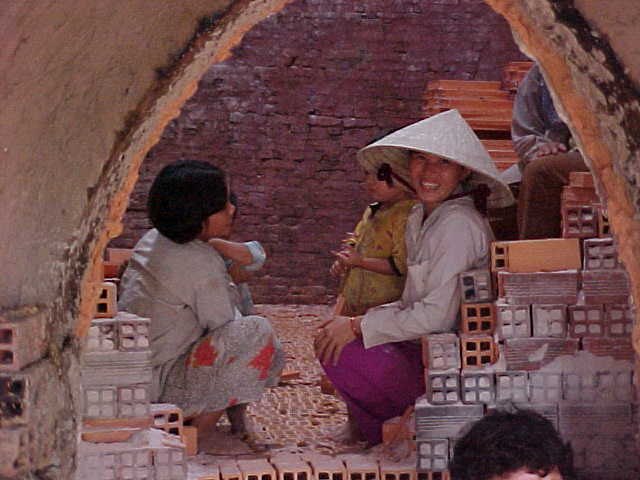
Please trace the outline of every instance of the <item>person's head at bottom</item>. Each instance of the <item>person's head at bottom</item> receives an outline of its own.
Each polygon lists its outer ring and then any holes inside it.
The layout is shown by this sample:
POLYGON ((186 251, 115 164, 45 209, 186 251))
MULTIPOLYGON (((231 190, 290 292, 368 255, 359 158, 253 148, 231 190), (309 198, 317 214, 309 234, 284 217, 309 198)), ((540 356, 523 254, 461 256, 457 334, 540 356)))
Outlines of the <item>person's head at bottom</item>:
POLYGON ((570 446, 564 443, 550 421, 534 411, 528 410, 517 410, 513 412, 495 410, 476 422, 464 436, 457 441, 449 468, 451 473, 451 480, 573 480, 575 476, 572 463, 572 454, 570 446))

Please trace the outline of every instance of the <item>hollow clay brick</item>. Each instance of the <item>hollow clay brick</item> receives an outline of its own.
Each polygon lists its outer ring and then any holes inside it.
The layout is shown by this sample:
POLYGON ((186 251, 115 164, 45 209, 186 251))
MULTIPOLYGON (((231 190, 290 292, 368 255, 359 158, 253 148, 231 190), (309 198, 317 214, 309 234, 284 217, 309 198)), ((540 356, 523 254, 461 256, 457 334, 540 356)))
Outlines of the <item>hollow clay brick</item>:
POLYGON ((447 471, 449 459, 449 440, 446 438, 434 439, 436 438, 422 439, 417 438, 417 472, 442 472, 447 471))
POLYGON ((346 480, 346 467, 342 461, 335 457, 326 455, 314 454, 307 454, 305 457, 306 461, 310 463, 315 480, 346 480))
POLYGON ((619 304, 628 302, 630 293, 628 277, 626 271, 621 268, 616 270, 584 270, 582 273, 582 287, 585 303, 590 304, 619 304))
POLYGON ((422 347, 423 363, 424 367, 431 372, 439 372, 451 370, 457 370, 461 367, 459 339, 457 335, 452 333, 445 333, 441 334, 433 334, 421 338, 422 347))
POLYGON ((242 472, 239 467, 237 461, 232 459, 227 459, 219 463, 220 476, 222 480, 243 480, 242 472))
POLYGON ((566 270, 577 270, 581 268, 580 245, 578 239, 542 239, 538 240, 525 240, 493 242, 492 247, 492 272, 502 271, 517 273, 548 272, 566 270))
POLYGON ((632 309, 629 304, 609 304, 604 305, 606 337, 630 337, 632 333, 633 327, 634 317, 632 309))
POLYGON ((426 386, 426 395, 429 401, 435 405, 440 405, 453 404, 460 401, 460 375, 458 371, 446 373, 428 373, 425 378, 426 386))
POLYGON ((460 339, 462 363, 462 369, 475 369, 482 368, 497 362, 499 355, 498 347, 491 335, 461 335, 460 339))
POLYGON ((549 305, 542 305, 536 304, 532 306, 532 315, 533 337, 556 337, 563 338, 567 336, 568 325, 567 324, 567 306, 563 304, 549 305))
POLYGON ((523 305, 530 304, 575 304, 578 296, 578 287, 579 273, 573 270, 558 272, 518 273, 498 272, 499 297, 504 297, 507 303, 523 305))
POLYGON ((621 267, 618 256, 617 246, 611 236, 606 238, 590 238, 583 241, 584 258, 583 263, 585 270, 618 269, 621 267))
POLYGON ((497 331, 497 335, 500 340, 511 338, 526 338, 531 337, 532 333, 531 318, 531 312, 530 305, 515 305, 509 304, 501 300, 496 303, 497 331))
POLYGON ((462 297, 462 303, 478 303, 491 301, 494 297, 491 272, 487 269, 477 269, 461 273, 459 277, 460 289, 462 297))
POLYGON ((550 363, 557 358, 564 355, 575 355, 578 348, 578 339, 543 338, 531 338, 527 339, 506 339, 504 352, 507 370, 537 370, 550 363))
POLYGON ((505 371, 495 373, 495 398, 496 402, 501 402, 508 401, 518 403, 526 403, 529 399, 529 386, 528 373, 525 371, 505 371))
POLYGON ((384 457, 380 459, 380 472, 382 480, 416 480, 417 473, 416 470, 416 458, 410 455, 410 457, 396 461, 394 461, 384 457))
POLYGON ((0 428, 6 428, 10 426, 26 424, 29 421, 28 416, 30 400, 28 393, 29 387, 27 376, 18 373, 12 374, 6 374, 0 373, 0 428))
POLYGON ((346 455, 340 456, 346 465, 347 476, 349 480, 379 480, 380 478, 379 465, 377 461, 370 456, 362 455, 357 455, 346 455))
POLYGON ((310 465, 298 455, 294 454, 277 454, 271 457, 269 461, 274 466, 278 480, 312 480, 312 470, 310 465))
POLYGON ((496 325, 495 303, 467 303, 461 305, 461 325, 463 334, 481 334, 490 335, 495 331, 496 325))
POLYGON ((563 397, 565 402, 569 402, 577 404, 608 403, 624 403, 631 402, 633 398, 634 389, 631 369, 624 371, 603 371, 584 373, 565 372, 563 375, 563 397))
POLYGON ((604 310, 602 305, 571 305, 568 307, 569 317, 569 332, 570 336, 575 338, 592 337, 604 337, 605 333, 605 317, 604 310))
POLYGON ((461 399, 463 404, 492 404, 495 400, 495 379, 493 373, 465 373, 461 374, 461 399))
POLYGON ((238 467, 242 473, 243 480, 276 480, 276 472, 272 465, 264 458, 257 459, 238 459, 238 467))
POLYGON ((176 435, 183 438, 183 411, 175 405, 169 404, 152 404, 150 406, 150 413, 153 418, 153 424, 154 428, 160 429, 170 434, 176 435))
POLYGON ((15 310, 0 310, 0 372, 16 372, 44 356, 48 345, 46 331, 46 313, 35 308, 28 307, 15 310))
POLYGON ((438 472, 423 472, 417 471, 417 480, 451 480, 450 474, 448 471, 438 472))
POLYGON ((97 297, 95 301, 95 309, 94 318, 110 318, 115 317, 117 310, 117 286, 112 282, 102 282, 97 289, 97 297))
POLYGON ((535 371, 528 372, 529 382, 529 397, 531 404, 543 404, 556 403, 561 401, 563 397, 563 380, 561 372, 535 371))
POLYGON ((597 208, 589 204, 583 204, 571 202, 563 202, 561 207, 562 223, 562 234, 563 238, 589 238, 598 236, 598 219, 597 208))

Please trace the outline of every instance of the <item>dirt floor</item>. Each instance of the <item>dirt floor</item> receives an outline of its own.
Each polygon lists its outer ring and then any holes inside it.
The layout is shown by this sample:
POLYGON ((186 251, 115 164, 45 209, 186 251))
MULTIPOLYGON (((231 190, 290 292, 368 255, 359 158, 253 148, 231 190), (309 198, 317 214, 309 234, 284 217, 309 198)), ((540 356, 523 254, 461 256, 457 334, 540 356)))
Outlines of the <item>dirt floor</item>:
MULTIPOLYGON (((285 454, 299 454, 303 456, 320 453, 329 455, 359 453, 365 455, 375 455, 375 453, 365 451, 363 445, 347 446, 334 441, 335 433, 346 421, 346 406, 338 397, 321 393, 320 382, 322 370, 315 358, 312 346, 314 331, 329 310, 324 306, 257 305, 258 314, 269 318, 278 334, 286 354, 287 362, 284 372, 297 372, 299 377, 282 381, 279 386, 269 389, 258 403, 250 406, 249 416, 254 428, 257 445, 265 447, 264 451, 253 451, 245 446, 232 443, 207 447, 208 454, 201 454, 189 460, 189 480, 197 480, 209 466, 214 467, 229 459, 265 458, 285 454)), ((228 428, 223 422, 222 428, 228 428)))

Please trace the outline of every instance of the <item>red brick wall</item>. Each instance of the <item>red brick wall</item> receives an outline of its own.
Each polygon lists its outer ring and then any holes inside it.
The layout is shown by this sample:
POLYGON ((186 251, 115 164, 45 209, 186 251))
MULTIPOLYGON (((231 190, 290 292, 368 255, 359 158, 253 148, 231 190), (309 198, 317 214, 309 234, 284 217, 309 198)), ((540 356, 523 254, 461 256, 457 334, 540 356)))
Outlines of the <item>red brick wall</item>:
POLYGON ((373 138, 421 119, 421 98, 427 81, 435 79, 500 80, 501 68, 510 61, 525 59, 514 44, 508 25, 481 0, 371 0, 367 2, 341 1, 297 0, 250 31, 231 59, 213 66, 201 82, 198 92, 185 106, 180 117, 173 121, 144 163, 125 218, 125 232, 113 245, 131 247, 149 226, 144 210, 145 196, 153 177, 163 165, 184 157, 211 161, 229 172, 240 202, 236 239, 259 239, 268 251, 270 260, 251 286, 256 303, 323 303, 335 295, 336 283, 328 274, 332 254, 343 234, 353 228, 366 204, 354 153, 373 138))

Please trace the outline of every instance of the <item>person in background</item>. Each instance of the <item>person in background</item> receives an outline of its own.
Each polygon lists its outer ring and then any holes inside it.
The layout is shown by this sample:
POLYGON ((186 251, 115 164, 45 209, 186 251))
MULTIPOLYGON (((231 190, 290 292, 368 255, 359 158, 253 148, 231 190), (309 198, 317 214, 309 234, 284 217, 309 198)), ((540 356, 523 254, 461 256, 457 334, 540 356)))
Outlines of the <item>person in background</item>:
POLYGON ((405 127, 362 149, 358 154, 366 163, 397 149, 406 152, 407 166, 418 201, 409 214, 405 233, 408 273, 401 299, 370 309, 363 316, 330 318, 321 324, 315 342, 317 355, 327 375, 347 405, 358 430, 371 447, 381 442, 383 421, 403 414, 425 390, 420 341, 420 337, 432 333, 452 331, 457 328, 460 305, 459 274, 468 270, 488 266, 493 235, 485 215, 488 201, 493 205, 503 207, 514 201, 510 189, 501 180, 493 162, 473 131, 456 110, 450 110, 405 127))
POLYGON ((569 174, 573 171, 589 171, 580 152, 575 147, 568 127, 559 117, 554 106, 552 98, 539 66, 535 64, 524 78, 518 89, 514 103, 511 132, 514 148, 520 159, 519 166, 522 176, 518 199, 518 222, 519 238, 524 239, 555 238, 561 236, 561 198, 562 188, 569 183, 569 174))
POLYGON ((513 412, 502 410, 495 410, 473 424, 466 434, 456 442, 449 468, 452 480, 575 480, 575 475, 572 459, 572 452, 570 446, 564 443, 550 421, 534 411, 528 410, 517 410, 513 412))
POLYGON ((265 388, 276 385, 284 363, 283 351, 269 321, 261 316, 245 316, 239 311, 235 286, 230 277, 223 257, 207 242, 213 238, 229 237, 235 208, 230 202, 228 183, 224 173, 218 168, 206 162, 185 160, 166 165, 154 180, 148 196, 148 213, 154 228, 145 234, 136 245, 121 282, 119 309, 150 319, 150 342, 152 369, 151 402, 175 404, 183 410, 185 416, 198 430, 199 445, 212 440, 223 441, 215 426, 225 411, 231 423, 231 432, 242 438, 248 438, 249 429, 246 416, 247 404, 259 400, 265 388))

